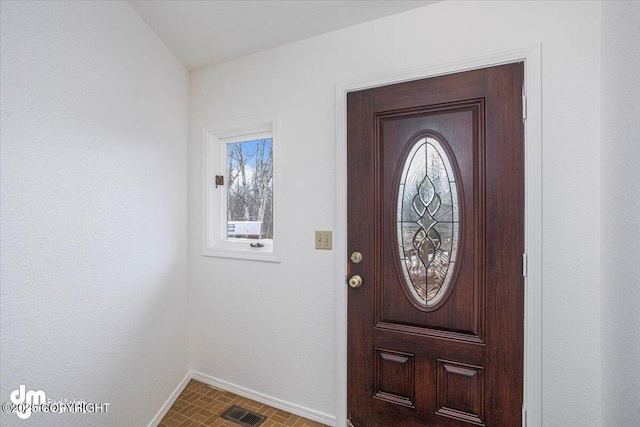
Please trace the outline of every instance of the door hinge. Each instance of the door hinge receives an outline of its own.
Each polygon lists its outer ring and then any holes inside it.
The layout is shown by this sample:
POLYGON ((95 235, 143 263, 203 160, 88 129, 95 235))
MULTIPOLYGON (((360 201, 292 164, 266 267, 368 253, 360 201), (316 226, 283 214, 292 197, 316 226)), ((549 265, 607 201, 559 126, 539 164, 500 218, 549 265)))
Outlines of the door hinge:
POLYGON ((523 407, 522 410, 522 427, 527 427, 527 413, 526 408, 523 407))
POLYGON ((525 95, 522 95, 522 117, 523 121, 525 121, 527 117, 527 99, 525 95))
POLYGON ((224 176, 220 175, 215 175, 215 187, 222 186, 224 185, 224 176))
POLYGON ((523 277, 527 277, 528 261, 527 254, 525 253, 523 253, 523 277))

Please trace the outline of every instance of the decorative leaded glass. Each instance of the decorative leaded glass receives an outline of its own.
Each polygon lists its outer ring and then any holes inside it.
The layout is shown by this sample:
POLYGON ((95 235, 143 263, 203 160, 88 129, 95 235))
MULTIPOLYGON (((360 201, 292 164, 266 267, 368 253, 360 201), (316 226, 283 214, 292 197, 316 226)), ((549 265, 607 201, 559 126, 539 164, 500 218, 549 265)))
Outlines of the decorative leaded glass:
POLYGON ((450 160, 441 143, 435 137, 427 136, 418 140, 411 149, 403 168, 399 188, 397 219, 397 231, 400 257, 402 262, 405 280, 408 289, 418 303, 428 307, 437 304, 444 296, 451 282, 455 264, 459 237, 459 205, 456 182, 450 160))

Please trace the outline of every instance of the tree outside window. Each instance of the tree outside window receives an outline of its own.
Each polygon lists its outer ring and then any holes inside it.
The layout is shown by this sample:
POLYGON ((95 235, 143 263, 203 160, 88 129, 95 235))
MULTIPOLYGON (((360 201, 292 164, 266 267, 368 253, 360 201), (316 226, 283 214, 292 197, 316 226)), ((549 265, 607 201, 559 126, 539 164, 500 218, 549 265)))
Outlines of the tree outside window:
POLYGON ((227 144, 227 238, 273 239, 273 155, 272 138, 262 138, 227 144))

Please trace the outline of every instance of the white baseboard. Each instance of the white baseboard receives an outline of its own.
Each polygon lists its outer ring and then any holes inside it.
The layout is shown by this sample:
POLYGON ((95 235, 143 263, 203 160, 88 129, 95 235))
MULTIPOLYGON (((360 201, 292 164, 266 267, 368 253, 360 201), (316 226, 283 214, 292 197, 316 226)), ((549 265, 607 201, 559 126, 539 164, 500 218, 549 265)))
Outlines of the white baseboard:
POLYGON ((150 422, 149 427, 157 427, 166 414, 182 392, 192 377, 192 372, 190 371, 178 385, 174 390, 171 395, 160 409, 152 421, 150 422))
POLYGON ((329 426, 336 426, 336 417, 307 408, 273 397, 251 390, 217 378, 195 371, 191 371, 191 378, 202 382, 219 389, 231 392, 238 395, 270 406, 329 426))

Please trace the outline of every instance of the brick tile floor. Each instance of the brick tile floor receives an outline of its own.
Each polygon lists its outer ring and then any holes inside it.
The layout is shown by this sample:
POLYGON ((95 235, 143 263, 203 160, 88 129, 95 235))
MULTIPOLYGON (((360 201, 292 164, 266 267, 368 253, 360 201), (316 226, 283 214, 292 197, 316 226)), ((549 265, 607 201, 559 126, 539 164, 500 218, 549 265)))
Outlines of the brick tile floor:
POLYGON ((158 427, 200 427, 204 426, 227 427, 237 427, 240 425, 220 417, 229 407, 235 405, 267 417, 258 427, 324 427, 324 425, 268 406, 240 396, 214 388, 195 380, 191 380, 162 420, 158 427))

